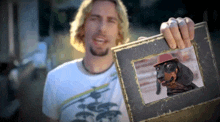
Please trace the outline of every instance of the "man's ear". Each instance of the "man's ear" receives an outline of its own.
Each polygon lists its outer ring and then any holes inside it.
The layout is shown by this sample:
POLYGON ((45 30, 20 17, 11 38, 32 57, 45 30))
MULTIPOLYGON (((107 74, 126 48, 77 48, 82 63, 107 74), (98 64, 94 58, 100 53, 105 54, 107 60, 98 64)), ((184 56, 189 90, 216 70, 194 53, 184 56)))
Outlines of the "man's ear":
POLYGON ((119 31, 116 39, 118 39, 116 40, 122 39, 122 36, 119 31))
POLYGON ((79 29, 78 37, 82 40, 84 40, 85 32, 85 27, 84 29, 85 25, 82 25, 79 29))
POLYGON ((116 38, 116 45, 119 45, 123 43, 119 40, 122 40, 122 36, 119 32, 116 38))

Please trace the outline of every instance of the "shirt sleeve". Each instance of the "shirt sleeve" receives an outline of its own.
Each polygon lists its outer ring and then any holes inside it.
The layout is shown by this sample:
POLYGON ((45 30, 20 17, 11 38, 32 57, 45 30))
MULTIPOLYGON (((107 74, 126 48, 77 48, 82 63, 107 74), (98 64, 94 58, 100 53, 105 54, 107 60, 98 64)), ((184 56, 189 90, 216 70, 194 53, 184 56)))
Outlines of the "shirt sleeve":
POLYGON ((57 120, 59 119, 59 114, 57 100, 58 100, 57 98, 56 91, 57 93, 57 88, 55 80, 56 80, 53 74, 49 72, 47 76, 44 88, 43 99, 42 108, 42 112, 47 116, 52 119, 57 120))

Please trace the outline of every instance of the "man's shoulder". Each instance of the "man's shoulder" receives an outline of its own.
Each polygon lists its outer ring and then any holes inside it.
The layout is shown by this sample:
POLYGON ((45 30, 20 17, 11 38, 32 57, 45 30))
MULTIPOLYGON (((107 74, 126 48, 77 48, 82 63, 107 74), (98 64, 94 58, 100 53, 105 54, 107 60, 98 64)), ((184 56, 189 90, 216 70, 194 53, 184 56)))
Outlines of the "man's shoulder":
POLYGON ((73 69, 77 67, 77 63, 81 62, 83 60, 81 59, 74 59, 76 60, 69 61, 62 64, 58 66, 49 72, 49 74, 55 74, 68 71, 71 70, 75 70, 73 69))

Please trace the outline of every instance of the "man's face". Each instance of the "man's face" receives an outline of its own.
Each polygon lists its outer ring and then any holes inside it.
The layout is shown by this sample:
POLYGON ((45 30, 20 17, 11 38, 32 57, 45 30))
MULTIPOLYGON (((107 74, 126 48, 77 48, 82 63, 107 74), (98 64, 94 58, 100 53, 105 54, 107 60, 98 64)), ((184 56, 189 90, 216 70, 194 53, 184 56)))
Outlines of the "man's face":
POLYGON ((119 36, 118 35, 118 16, 115 8, 115 4, 109 1, 97 1, 95 2, 94 3, 91 12, 85 23, 85 40, 86 52, 88 52, 95 56, 103 56, 107 55, 111 52, 110 49, 112 47, 116 46, 116 40, 119 36))

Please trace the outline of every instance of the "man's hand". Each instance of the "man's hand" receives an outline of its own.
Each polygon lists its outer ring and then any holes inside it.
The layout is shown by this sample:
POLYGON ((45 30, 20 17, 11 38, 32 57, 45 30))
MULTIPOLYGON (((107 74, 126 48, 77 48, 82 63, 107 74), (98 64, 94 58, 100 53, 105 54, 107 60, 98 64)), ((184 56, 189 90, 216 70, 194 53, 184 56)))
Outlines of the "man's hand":
POLYGON ((161 32, 164 36, 169 46, 173 49, 177 48, 181 49, 192 46, 191 45, 191 40, 195 39, 194 38, 194 23, 190 18, 186 17, 184 18, 180 18, 174 19, 176 18, 171 18, 166 22, 162 23, 161 26, 160 30, 161 32))

